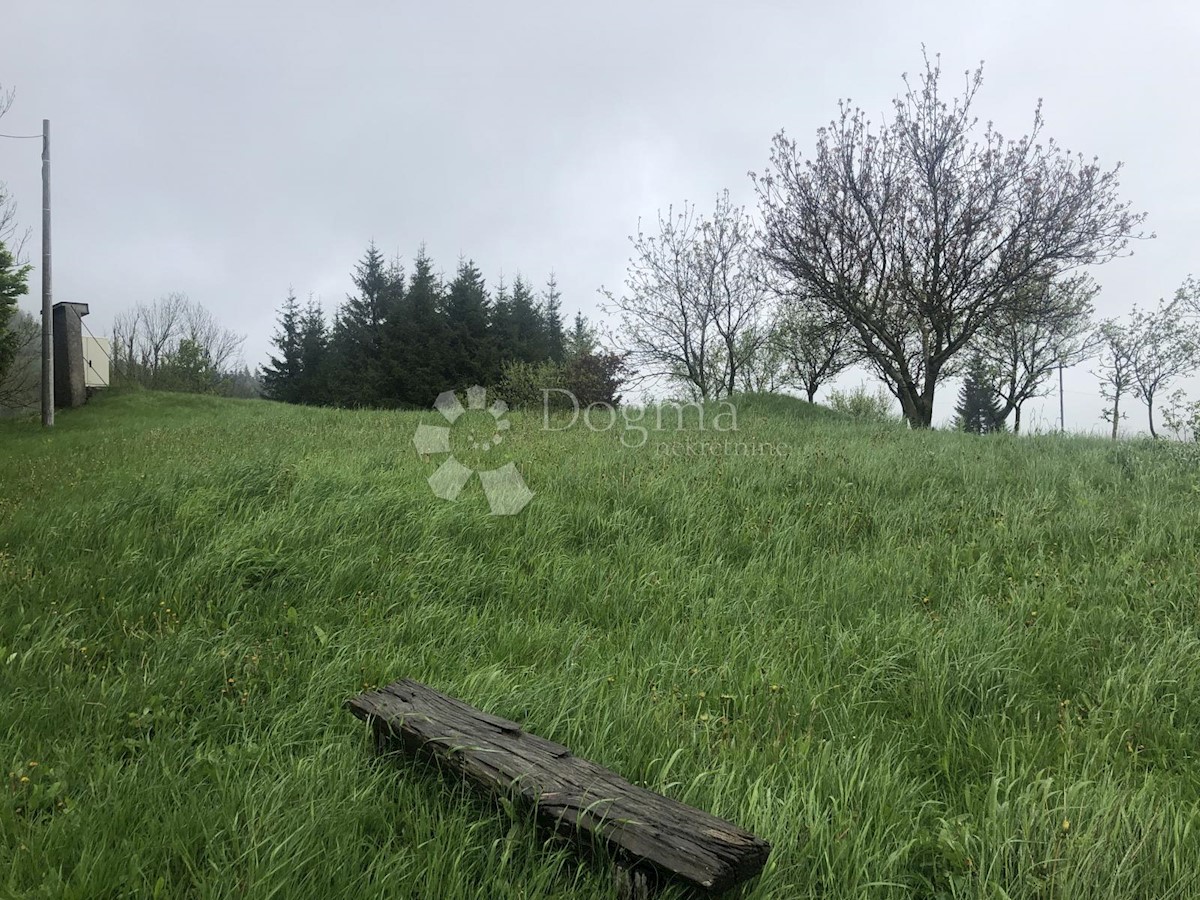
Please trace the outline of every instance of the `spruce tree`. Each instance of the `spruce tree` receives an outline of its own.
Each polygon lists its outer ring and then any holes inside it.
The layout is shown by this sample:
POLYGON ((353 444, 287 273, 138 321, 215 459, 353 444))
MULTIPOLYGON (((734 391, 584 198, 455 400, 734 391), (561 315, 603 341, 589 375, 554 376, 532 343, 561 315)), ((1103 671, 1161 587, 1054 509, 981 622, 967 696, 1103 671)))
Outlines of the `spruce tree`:
POLYGON ((545 348, 548 358, 556 362, 562 362, 565 352, 565 339, 561 308, 561 296, 555 275, 551 272, 539 311, 542 322, 542 329, 544 334, 545 348))
POLYGON ((298 402, 313 405, 324 405, 330 402, 328 379, 328 346, 329 338, 323 311, 320 305, 311 296, 299 320, 299 340, 301 360, 301 376, 298 391, 298 402))
POLYGON ((445 351, 446 373, 451 385, 456 388, 494 384, 499 375, 489 334, 490 303, 483 277, 472 260, 460 261, 456 276, 449 289, 446 299, 447 346, 445 351))
POLYGON ((513 359, 531 363, 543 361, 549 357, 549 350, 544 322, 539 312, 534 294, 527 282, 519 274, 514 280, 512 288, 509 325, 512 343, 513 359))
POLYGON ((576 312, 571 332, 566 338, 566 358, 572 359, 591 354, 596 351, 598 344, 595 331, 581 312, 576 312))
POLYGON ((270 399, 291 403, 302 402, 300 388, 302 361, 300 313, 294 292, 290 291, 279 314, 278 327, 271 341, 279 354, 270 354, 268 364, 263 367, 261 375, 264 394, 270 399))
POLYGON ((429 407, 441 392, 452 387, 447 371, 447 332, 442 307, 442 284, 423 245, 415 258, 412 276, 387 332, 388 391, 386 400, 389 405, 429 407))
POLYGON ((506 362, 517 358, 517 343, 510 291, 502 273, 493 298, 489 327, 492 358, 496 361, 497 368, 506 362))
POLYGON ((403 273, 388 265, 372 241, 354 273, 353 282, 359 293, 349 296, 336 315, 333 339, 335 353, 331 386, 337 403, 348 406, 378 406, 386 393, 387 366, 384 359, 384 334, 385 326, 403 288, 403 273))
POLYGON ((976 353, 970 358, 956 408, 959 428, 964 431, 979 434, 991 433, 1005 430, 1003 408, 992 381, 991 373, 980 355, 976 353))

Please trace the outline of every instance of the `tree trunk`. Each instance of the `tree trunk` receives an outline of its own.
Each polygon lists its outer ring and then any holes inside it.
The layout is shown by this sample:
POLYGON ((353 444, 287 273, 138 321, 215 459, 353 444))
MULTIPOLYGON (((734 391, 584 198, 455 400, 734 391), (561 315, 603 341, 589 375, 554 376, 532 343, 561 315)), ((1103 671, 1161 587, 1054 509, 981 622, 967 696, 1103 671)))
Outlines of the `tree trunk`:
POLYGON ((906 403, 903 399, 901 403, 904 417, 912 429, 932 429, 932 419, 933 413, 932 404, 928 403, 921 397, 912 397, 906 403))
POLYGON ((1015 405, 1013 410, 1014 414, 1013 434, 1020 434, 1021 414, 1021 405, 1015 405))
POLYGON ((1119 394, 1115 394, 1113 402, 1112 415, 1112 440, 1116 440, 1118 436, 1119 412, 1119 394))
POLYGON ((901 390, 899 399, 902 409, 902 415, 911 428, 919 428, 919 424, 920 416, 913 397, 907 390, 901 390))
POLYGON ((920 409, 920 418, 919 422, 915 427, 923 429, 932 429, 932 425, 933 411, 932 404, 927 404, 923 402, 920 409))
POLYGON ((1152 438, 1157 438, 1154 421, 1154 412, 1153 399, 1149 399, 1147 403, 1149 426, 1150 433, 1152 438))
POLYGON ((818 387, 810 382, 806 387, 807 400, 810 404, 815 402, 815 397, 818 387))
POLYGON ((931 373, 925 389, 917 399, 917 408, 920 418, 919 423, 913 426, 924 429, 931 429, 934 410, 934 393, 936 376, 931 373))

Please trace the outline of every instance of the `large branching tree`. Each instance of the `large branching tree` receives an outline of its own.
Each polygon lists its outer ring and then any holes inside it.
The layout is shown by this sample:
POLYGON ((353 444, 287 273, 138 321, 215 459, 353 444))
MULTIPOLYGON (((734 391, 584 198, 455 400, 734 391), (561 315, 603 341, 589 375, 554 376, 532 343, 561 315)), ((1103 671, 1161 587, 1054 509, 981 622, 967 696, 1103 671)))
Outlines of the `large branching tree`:
POLYGON ((974 349, 993 374, 995 391, 1001 402, 1001 421, 1005 423, 1013 416, 1013 433, 1020 433, 1022 406, 1029 400, 1044 394, 1046 382, 1057 368, 1074 366, 1094 354, 1098 339, 1092 321, 1094 296, 1100 291, 1098 286, 1087 274, 1065 278, 1037 277, 1019 288, 1013 303, 1001 309, 981 328, 974 349))
POLYGON ((1058 274, 1079 266, 1102 263, 1123 253, 1144 218, 1118 199, 1118 166, 1107 170, 1044 139, 1041 104, 1036 109, 1030 135, 1007 140, 989 123, 981 129, 971 110, 982 81, 982 68, 968 74, 964 92, 948 102, 942 96, 940 63, 925 57, 924 73, 896 99, 890 120, 876 130, 862 111, 842 103, 840 116, 818 132, 815 153, 806 159, 784 132, 775 136, 768 173, 755 178, 764 224, 764 252, 769 262, 803 294, 847 318, 866 360, 884 378, 913 428, 931 426, 936 390, 981 328, 1016 301, 1017 288, 1044 271, 1058 274))
POLYGON ((626 290, 620 294, 602 289, 605 310, 616 315, 619 321, 615 342, 641 378, 663 378, 684 386, 699 399, 721 398, 738 389, 742 369, 750 363, 766 333, 761 326, 770 293, 763 260, 756 248, 756 228, 744 208, 733 205, 727 191, 719 195, 712 216, 698 214, 693 204, 685 204, 678 214, 672 209, 658 215, 656 231, 641 230, 630 238, 634 251, 627 271, 626 290))

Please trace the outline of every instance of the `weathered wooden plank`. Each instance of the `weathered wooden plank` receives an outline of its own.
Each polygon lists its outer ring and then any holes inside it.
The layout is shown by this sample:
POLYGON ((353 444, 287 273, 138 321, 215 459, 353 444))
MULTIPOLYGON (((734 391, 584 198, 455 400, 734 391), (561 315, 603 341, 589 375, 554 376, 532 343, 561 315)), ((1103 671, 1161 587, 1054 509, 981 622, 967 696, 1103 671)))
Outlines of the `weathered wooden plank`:
POLYGON ((766 841, 725 820, 633 784, 596 763, 574 756, 566 747, 522 730, 517 724, 479 710, 417 682, 406 679, 350 699, 345 704, 358 718, 373 722, 377 739, 384 746, 398 744, 411 753, 424 755, 489 790, 501 792, 535 811, 538 821, 569 837, 605 843, 621 864, 683 882, 709 892, 720 892, 760 873, 771 849, 766 841))

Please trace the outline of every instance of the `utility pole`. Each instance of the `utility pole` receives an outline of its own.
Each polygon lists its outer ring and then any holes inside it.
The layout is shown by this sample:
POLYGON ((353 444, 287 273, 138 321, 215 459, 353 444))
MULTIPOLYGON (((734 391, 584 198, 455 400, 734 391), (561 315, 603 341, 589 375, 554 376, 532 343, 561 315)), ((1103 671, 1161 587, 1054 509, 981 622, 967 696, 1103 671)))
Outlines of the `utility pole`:
POLYGON ((1063 365, 1060 359, 1058 366, 1059 384, 1060 406, 1060 433, 1065 433, 1065 407, 1063 387, 1063 365))
POLYGON ((55 405, 54 388, 52 288, 51 273, 51 220, 50 197, 50 124, 48 119, 43 119, 42 185, 43 191, 42 216, 42 374, 41 395, 42 423, 44 427, 54 426, 55 405))

